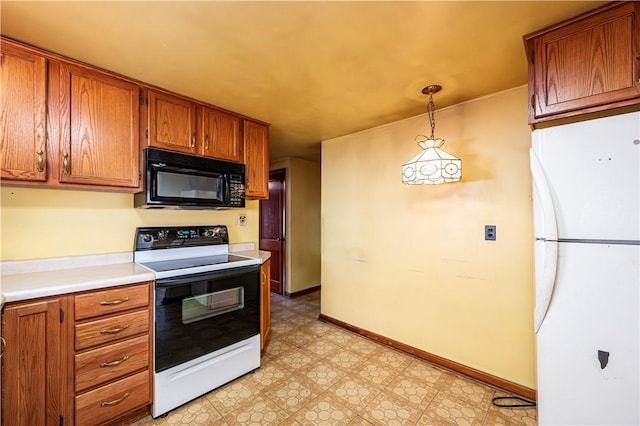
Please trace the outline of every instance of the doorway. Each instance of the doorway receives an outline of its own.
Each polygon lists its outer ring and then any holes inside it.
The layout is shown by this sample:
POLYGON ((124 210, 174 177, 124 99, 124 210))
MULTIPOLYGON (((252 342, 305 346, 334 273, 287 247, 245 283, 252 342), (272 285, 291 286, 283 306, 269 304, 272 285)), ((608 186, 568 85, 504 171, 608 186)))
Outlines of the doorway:
POLYGON ((271 252, 270 275, 270 290, 283 296, 285 287, 285 264, 286 260, 285 247, 285 212, 286 206, 285 189, 286 169, 279 169, 269 172, 269 180, 268 184, 269 198, 266 200, 261 200, 259 211, 260 218, 259 233, 259 249, 271 252))

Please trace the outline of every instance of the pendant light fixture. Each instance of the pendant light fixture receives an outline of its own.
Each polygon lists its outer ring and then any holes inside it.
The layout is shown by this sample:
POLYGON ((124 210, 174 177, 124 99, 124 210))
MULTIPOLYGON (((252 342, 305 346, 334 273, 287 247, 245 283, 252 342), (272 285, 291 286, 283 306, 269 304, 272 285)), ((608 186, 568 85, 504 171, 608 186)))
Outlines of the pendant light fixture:
POLYGON ((460 159, 444 151, 440 148, 444 143, 444 139, 439 138, 435 138, 435 116, 434 118, 435 105, 433 101, 433 94, 441 91, 441 86, 437 85, 429 85, 422 90, 422 94, 429 94, 429 101, 427 104, 427 113, 429 120, 432 134, 428 137, 421 134, 415 137, 423 151, 414 157, 406 163, 402 165, 402 181, 406 184, 437 184, 461 181, 461 173, 462 167, 460 159))

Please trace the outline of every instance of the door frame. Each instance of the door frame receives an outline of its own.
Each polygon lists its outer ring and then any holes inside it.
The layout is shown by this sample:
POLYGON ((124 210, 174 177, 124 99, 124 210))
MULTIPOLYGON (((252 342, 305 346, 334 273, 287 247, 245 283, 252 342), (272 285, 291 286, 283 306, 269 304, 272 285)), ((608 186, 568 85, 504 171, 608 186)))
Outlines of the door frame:
MULTIPOLYGON (((269 170, 269 181, 276 180, 282 183, 282 199, 283 201, 281 210, 282 230, 283 239, 280 242, 280 276, 281 278, 279 295, 286 295, 286 284, 287 280, 286 271, 287 258, 286 254, 287 244, 287 225, 286 221, 287 217, 286 213, 287 207, 287 188, 286 184, 287 168, 279 168, 281 169, 269 170)), ((263 209, 259 209, 259 228, 258 243, 260 247, 261 235, 261 229, 263 218, 263 209)), ((272 259, 271 265, 271 269, 278 266, 272 259)), ((272 286, 270 282, 268 286, 272 286)))

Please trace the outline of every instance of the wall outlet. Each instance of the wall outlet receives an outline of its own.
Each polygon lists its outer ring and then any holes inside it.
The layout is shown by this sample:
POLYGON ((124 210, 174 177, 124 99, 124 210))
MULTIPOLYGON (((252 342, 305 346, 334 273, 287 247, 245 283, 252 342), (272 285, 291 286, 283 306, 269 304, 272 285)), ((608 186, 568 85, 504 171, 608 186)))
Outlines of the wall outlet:
POLYGON ((246 222, 247 220, 246 215, 238 215, 238 226, 240 227, 244 227, 246 226, 246 222))
POLYGON ((485 225, 485 240, 490 240, 495 241, 496 239, 496 226, 494 225, 485 225))

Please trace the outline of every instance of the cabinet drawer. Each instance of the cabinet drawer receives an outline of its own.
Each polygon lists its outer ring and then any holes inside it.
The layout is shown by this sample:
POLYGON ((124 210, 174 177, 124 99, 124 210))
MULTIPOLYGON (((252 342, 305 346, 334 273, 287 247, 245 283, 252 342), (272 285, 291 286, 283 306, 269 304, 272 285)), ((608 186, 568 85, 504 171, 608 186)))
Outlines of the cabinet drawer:
POLYGON ((75 325, 75 350, 81 350, 95 345, 107 343, 118 340, 138 334, 147 332, 149 328, 149 314, 147 310, 142 310, 134 312, 75 325))
POLYGON ((141 285, 111 288, 107 290, 93 292, 75 296, 75 316, 76 320, 80 320, 139 307, 147 306, 149 303, 149 284, 146 283, 141 285))
POLYGON ((116 418, 126 413, 150 403, 149 369, 134 375, 75 397, 76 421, 76 426, 92 425, 97 425, 116 418))
POLYGON ((75 373, 76 377, 75 384, 76 392, 79 392, 102 383, 113 380, 140 369, 148 367, 149 363, 149 339, 147 335, 138 337, 104 347, 95 349, 75 356, 75 373))

